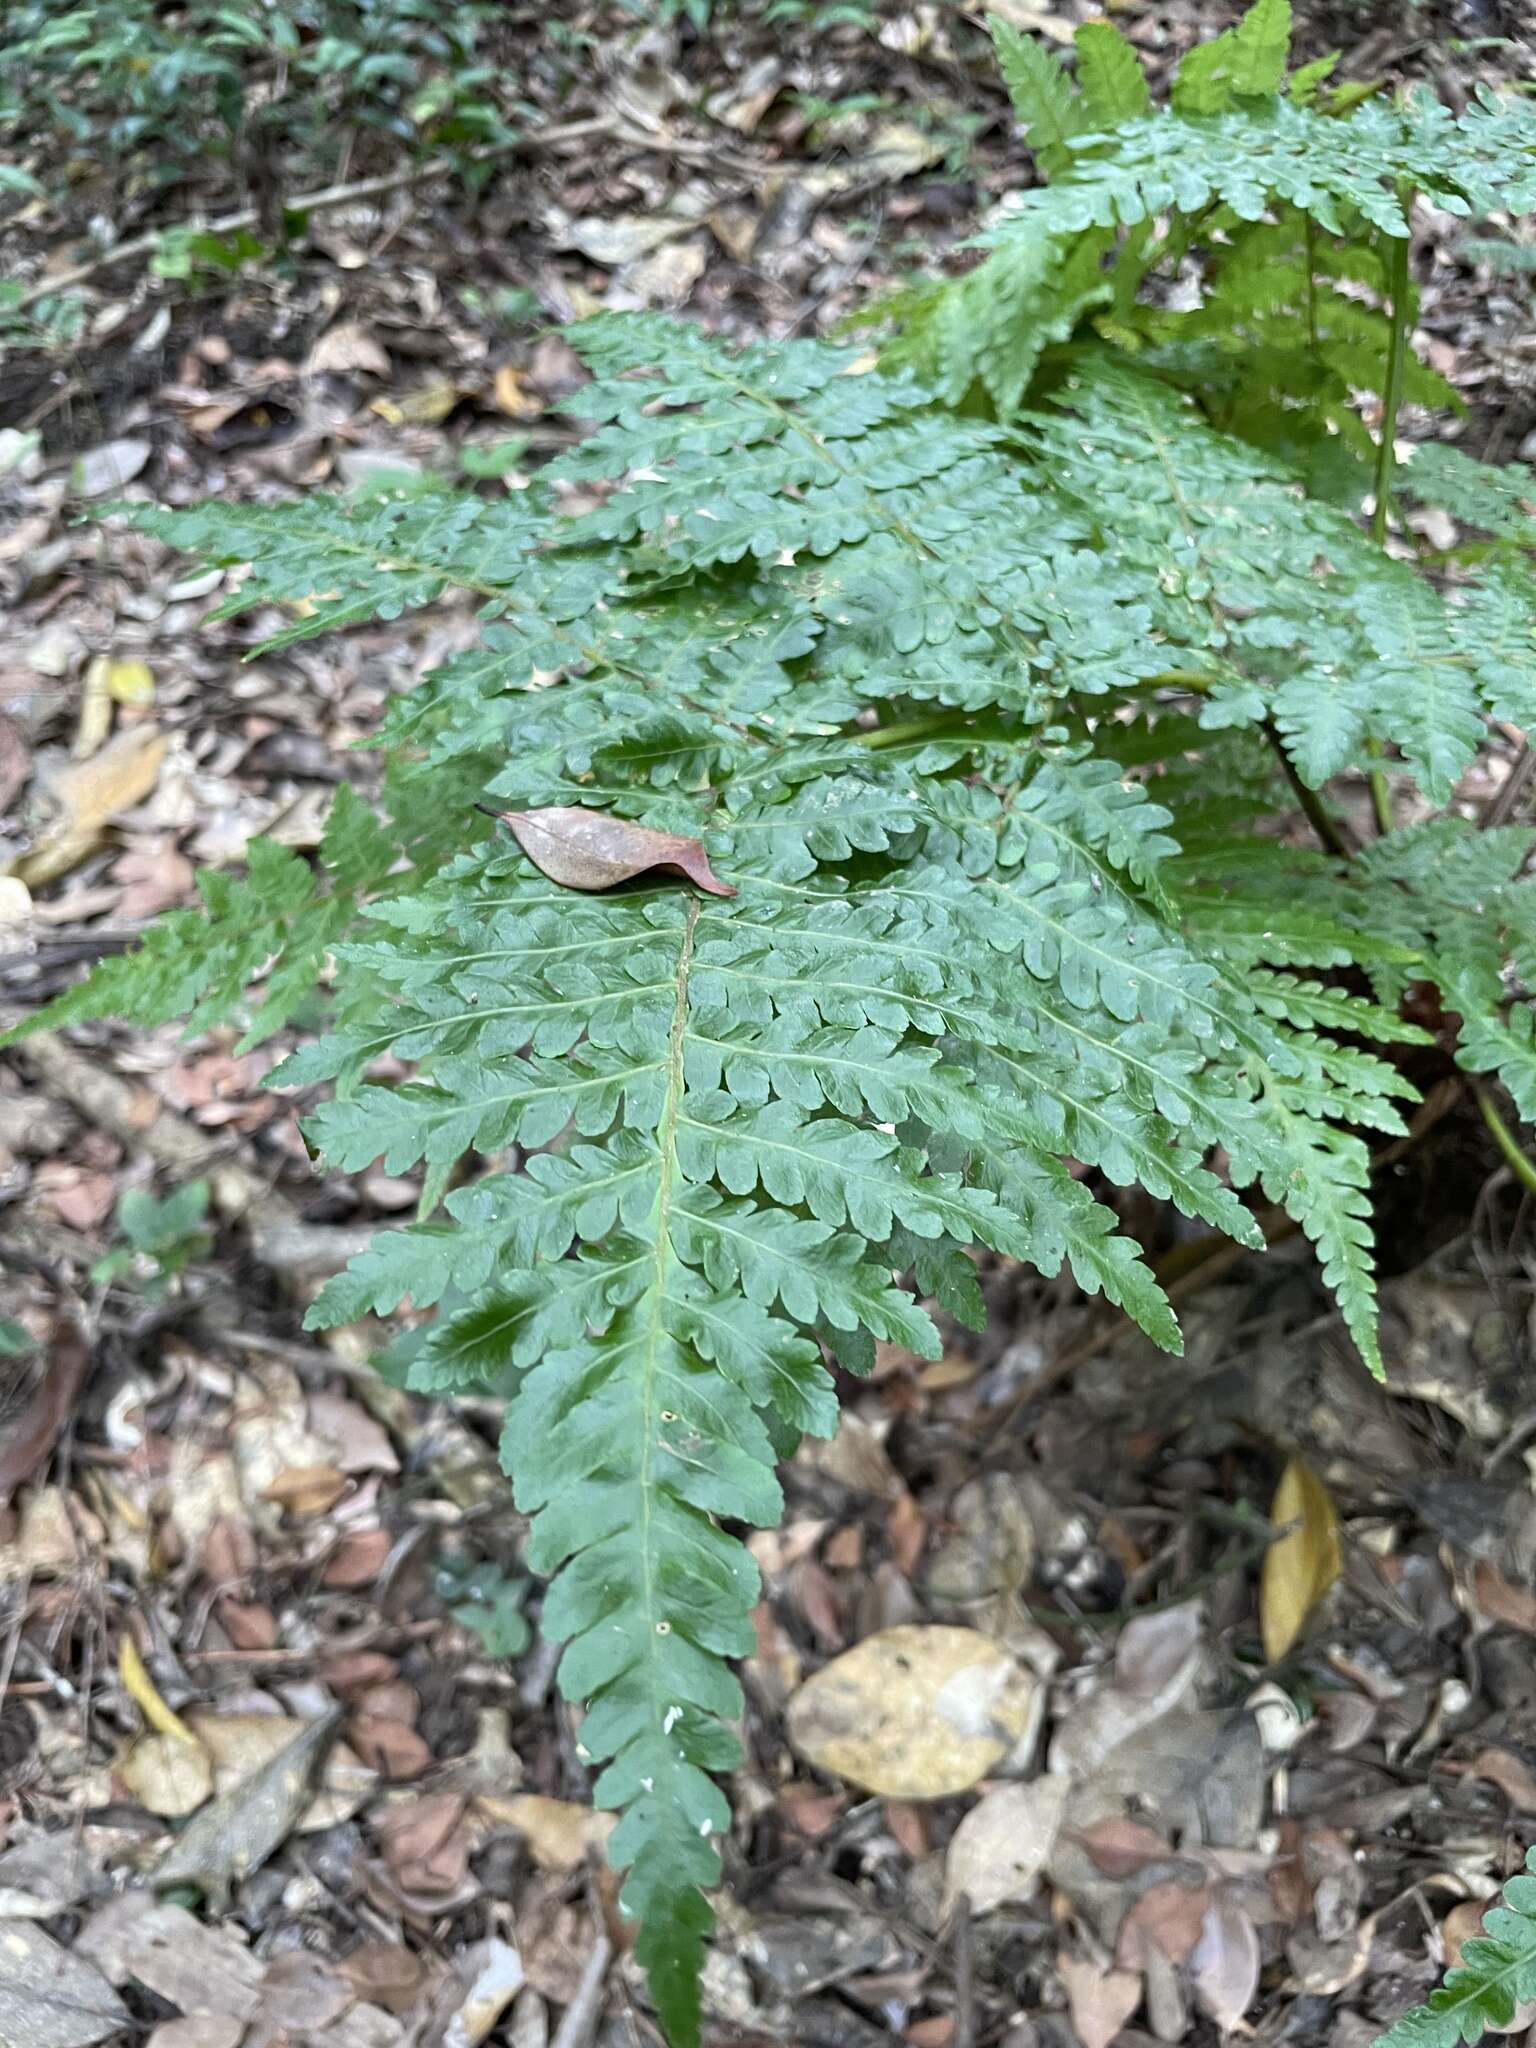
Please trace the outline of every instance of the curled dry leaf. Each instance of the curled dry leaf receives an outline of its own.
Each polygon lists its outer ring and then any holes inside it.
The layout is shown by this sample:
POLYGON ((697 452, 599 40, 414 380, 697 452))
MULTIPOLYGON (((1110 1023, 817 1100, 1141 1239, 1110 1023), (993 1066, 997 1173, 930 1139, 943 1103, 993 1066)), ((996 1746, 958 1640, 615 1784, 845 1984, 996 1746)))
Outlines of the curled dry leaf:
POLYGON ((598 811, 569 805, 532 810, 495 812, 534 864, 549 878, 564 887, 590 892, 605 890, 660 868, 679 872, 709 894, 730 898, 737 891, 714 876, 700 840, 666 832, 598 811))
POLYGON ((1276 1491, 1270 1514, 1272 1525, 1285 1531, 1265 1553, 1261 1584, 1261 1625, 1266 1659, 1272 1663, 1281 1659, 1296 1641, 1310 1613, 1334 1583, 1343 1567, 1337 1510, 1324 1483, 1299 1457, 1289 1459, 1276 1491))
POLYGON ((1026 1784, 1006 1785, 986 1794, 962 1820, 950 1843, 946 1860, 942 1912, 949 1914, 963 1894, 977 1915, 990 1912, 1010 1900, 1026 1898, 1035 1886, 1052 1850, 1069 1789, 1066 1779, 1045 1776, 1026 1784))

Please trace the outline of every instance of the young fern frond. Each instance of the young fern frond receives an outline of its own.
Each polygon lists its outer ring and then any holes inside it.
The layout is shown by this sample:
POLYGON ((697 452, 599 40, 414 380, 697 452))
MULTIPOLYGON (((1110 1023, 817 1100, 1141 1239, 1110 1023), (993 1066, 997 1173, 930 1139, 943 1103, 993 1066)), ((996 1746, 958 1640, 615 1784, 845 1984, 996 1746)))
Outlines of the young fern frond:
MULTIPOLYGON (((209 560, 251 564, 233 605, 297 608, 271 645, 471 593, 481 638, 388 708, 378 740, 389 762, 380 812, 343 790, 314 872, 280 849, 255 847, 245 881, 204 880, 210 923, 181 912, 20 1029, 102 1015, 240 1022, 254 1044, 328 978, 329 1026, 273 1071, 275 1086, 334 1092, 306 1109, 308 1139, 337 1168, 424 1172, 422 1221, 383 1232, 312 1304, 311 1325, 434 1309, 393 1351, 393 1370, 421 1392, 489 1391, 508 1403, 503 1455, 523 1512, 600 1802, 624 1813, 612 1843, 663 2025, 693 2043, 734 1736, 757 1572, 733 1528, 778 1519, 777 1460, 837 1421, 830 1361, 866 1370, 880 1341, 935 1355, 934 1310, 979 1321, 978 1253, 1067 1273, 1175 1350, 1178 1324, 1108 1190, 1138 1187, 1245 1244, 1261 1241, 1242 1189, 1283 1205, 1311 1239, 1362 1358, 1380 1372, 1369 1212, 1370 1141, 1401 1134, 1413 1091, 1377 1048, 1425 1041, 1397 1010, 1409 983, 1431 981, 1462 1019, 1459 1057, 1536 1111, 1531 833, 1444 820, 1394 833, 1348 863, 1322 785, 1383 758, 1444 804, 1494 716, 1536 724, 1536 671, 1518 490, 1461 475, 1496 546, 1448 592, 1383 551, 1265 438, 1179 390, 1178 334, 1137 289, 1166 249, 1196 247, 1190 219, 1153 232, 1146 213, 1186 196, 1235 252, 1228 282, 1254 276, 1270 229, 1293 255, 1314 225, 1401 233, 1400 179, 1467 204, 1513 204, 1536 131, 1528 113, 1366 107, 1344 119, 1279 91, 1285 9, 1265 0, 1156 116, 1111 29, 1085 30, 1077 86, 1032 44, 999 32, 1011 88, 1054 181, 978 270, 907 303, 911 324, 886 362, 812 341, 732 347, 665 318, 601 315, 571 331, 595 378, 567 402, 592 431, 526 489, 494 500, 444 487, 279 506, 132 511, 146 529, 209 560), (607 893, 560 886, 487 814, 551 812, 699 842, 723 894, 652 868, 607 893), (1298 788, 1322 851, 1253 828, 1295 811, 1298 788)), ((1369 242, 1361 259, 1306 257, 1306 280, 1374 286, 1383 273, 1369 242)), ((1260 359, 1294 310, 1293 275, 1250 339, 1260 359)), ((1401 330, 1407 303, 1352 330, 1366 354, 1401 330)), ((1341 359, 1296 415, 1315 422, 1340 400, 1341 359)))
POLYGON ((1463 1944, 1460 1958, 1426 2002, 1404 2014, 1376 2044, 1376 2048, 1451 2048, 1478 2042, 1490 2027, 1507 2033, 1520 2005, 1536 1997, 1536 1852, 1527 1854, 1526 1873, 1512 1876, 1503 1887, 1502 1900, 1484 1915, 1482 1933, 1463 1944))

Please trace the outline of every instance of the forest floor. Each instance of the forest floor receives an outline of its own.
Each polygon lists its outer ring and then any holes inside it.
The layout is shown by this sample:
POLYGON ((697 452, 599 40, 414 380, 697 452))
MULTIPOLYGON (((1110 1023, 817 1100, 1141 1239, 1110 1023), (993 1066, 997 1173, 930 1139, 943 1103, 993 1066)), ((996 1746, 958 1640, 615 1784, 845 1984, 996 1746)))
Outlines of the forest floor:
MULTIPOLYGON (((1136 1214, 1186 1322, 1186 1359, 1168 1362, 1068 1287, 993 1261, 986 1338, 958 1333, 937 1365, 889 1349, 836 1437, 794 1461, 785 1527, 753 1541, 765 1585, 708 2001, 712 2039, 847 2048, 1108 2048, 1226 2036, 1361 2048, 1428 1987, 1536 1837, 1536 1436, 1530 1216, 1467 1096, 1437 1080, 1409 1139, 1380 1162, 1387 1385, 1367 1382, 1294 1241, 1260 1263, 1136 1214), (858 1644, 908 1622, 980 1633, 1007 1682, 1008 1739, 979 1745, 971 1790, 943 1795, 932 1669, 871 1647, 842 1668, 842 1708, 882 1794, 837 1774, 807 1680, 858 1644)), ((259 1087, 281 1049, 111 1026, 44 1039, 0 1059, 0 1315, 22 1329, 0 1371, 0 1745, 0 2048, 532 2048, 655 2040, 630 1971, 570 1711, 557 1701, 486 1404, 428 1408, 373 1376, 365 1331, 300 1332, 317 1279, 417 1199, 409 1179, 313 1171, 289 1099, 259 1087)), ((360 147, 341 183, 395 179, 391 189, 319 207, 283 259, 175 280, 101 249, 167 223, 163 200, 71 166, 67 202, 22 206, 5 231, 11 273, 31 287, 94 260, 69 337, 13 328, 0 385, 0 1016, 47 997, 263 834, 305 851, 386 701, 473 633, 464 605, 246 658, 272 617, 209 618, 228 588, 141 536, 78 517, 106 496, 267 498, 480 462, 509 484, 577 430, 554 406, 583 376, 558 327, 596 306, 667 308, 741 334, 823 333, 910 268, 945 259, 1028 166, 974 16, 924 0, 777 26, 555 9, 574 38, 552 55, 537 11, 508 6, 498 56, 543 115, 469 193, 360 147)), ((1527 454, 1536 424, 1536 326, 1518 280, 1492 289, 1459 253, 1460 225, 1420 215, 1421 346, 1467 396, 1469 447, 1527 454)), ((1302 56, 1340 48, 1342 76, 1420 79, 1450 99, 1532 70, 1528 9, 1466 0, 1454 7, 1300 7, 1302 56)), ((1130 0, 1113 12, 1158 76, 1227 10, 1130 0)), ((1015 25, 1062 44, 1092 7, 998 2, 1015 25)))

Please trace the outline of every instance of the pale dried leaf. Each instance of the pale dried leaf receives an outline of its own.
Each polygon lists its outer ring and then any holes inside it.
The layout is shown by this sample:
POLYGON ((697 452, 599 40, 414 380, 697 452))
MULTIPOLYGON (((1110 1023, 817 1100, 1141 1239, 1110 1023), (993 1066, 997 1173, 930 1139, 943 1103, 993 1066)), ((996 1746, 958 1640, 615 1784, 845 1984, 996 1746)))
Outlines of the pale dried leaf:
POLYGON ((120 732, 90 759, 73 763, 54 776, 47 792, 57 807, 29 853, 16 864, 16 873, 31 889, 56 878, 82 861, 97 845, 111 819, 140 802, 153 789, 169 743, 153 724, 145 723, 120 732))
POLYGON ((1190 1975, 1197 2002, 1224 2034, 1234 2031, 1257 1993, 1261 1959, 1259 1940, 1252 1922, 1235 1899, 1219 1894, 1207 1910, 1199 1939, 1190 1957, 1190 1975))
POLYGON ((117 1764, 116 1773, 129 1795, 148 1811, 164 1818, 181 1819, 197 1810, 213 1793, 212 1762, 204 1748, 169 1734, 152 1732, 135 1740, 117 1764))
POLYGON ((950 1842, 946 1858, 942 1912, 949 1914, 963 1894, 977 1915, 989 1913, 1007 1901, 1027 1898, 1034 1888, 1053 1847, 1069 1788, 1064 1778, 1045 1777, 1026 1784, 1010 1784, 987 1793, 962 1820, 950 1842))
POLYGON ((75 495, 87 499, 105 496, 121 488, 140 474, 153 454, 152 443, 139 438, 124 437, 83 452, 75 461, 70 472, 70 484, 75 495))
POLYGON ((1082 2048, 1107 2048, 1135 2011, 1141 1999, 1142 1981, 1138 1974, 1120 1969, 1104 1969, 1088 1958, 1064 1957, 1057 1964, 1068 1999, 1072 2024, 1082 2048))
POLYGON ((48 1934, 29 1920, 0 1920, 0 2048, 89 2048, 129 2023, 130 2015, 109 1984, 92 1963, 55 1942, 48 1934))

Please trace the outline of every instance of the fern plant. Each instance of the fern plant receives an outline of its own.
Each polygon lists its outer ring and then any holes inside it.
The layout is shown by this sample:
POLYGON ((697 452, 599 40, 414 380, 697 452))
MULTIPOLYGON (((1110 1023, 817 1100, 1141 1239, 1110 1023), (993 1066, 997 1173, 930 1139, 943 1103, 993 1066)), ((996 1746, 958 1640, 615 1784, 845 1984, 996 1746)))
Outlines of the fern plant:
POLYGON ((733 346, 656 316, 597 316, 571 331, 594 376, 568 403, 593 431, 524 491, 491 499, 457 487, 128 515, 193 555, 250 568, 229 607, 298 606, 268 647, 471 592, 482 634, 386 713, 379 804, 342 790, 316 864, 258 843, 245 881, 205 876, 203 910, 174 913, 20 1029, 105 1015, 243 1024, 246 1046, 273 1036, 325 986, 331 1021, 269 1077, 305 1096, 308 1139, 335 1167, 422 1171, 422 1209, 328 1283, 308 1314, 315 1328, 412 1307, 387 1363, 413 1389, 503 1396, 506 1455, 553 1637, 600 1803, 624 1812, 612 1845, 658 2011, 675 2043, 692 2043, 726 1803, 757 1572, 735 1529, 778 1519, 777 1461, 837 1420, 829 1360, 863 1371, 880 1340, 936 1354, 934 1312, 979 1321, 978 1249, 1071 1275, 1174 1350, 1178 1324, 1139 1247, 1118 1229, 1112 1190, 1137 1187, 1249 1245, 1262 1242, 1243 1189, 1283 1204, 1311 1239, 1365 1363, 1380 1371, 1368 1191, 1372 1135, 1400 1133, 1413 1092, 1391 1054, 1427 1035, 1400 1010, 1409 983, 1432 981, 1461 1020, 1458 1058, 1536 1112, 1536 923, 1525 826, 1479 831, 1450 801, 1492 718, 1536 724, 1528 518, 1520 479, 1391 456, 1408 350, 1404 179, 1462 206, 1519 205, 1536 161, 1536 116, 1487 103, 1459 119, 1424 106, 1318 104, 1319 77, 1284 84, 1284 11, 1264 0, 1243 26, 1187 60, 1173 110, 1151 112, 1131 52, 1100 24, 1082 32, 1077 79, 1002 28, 1001 53, 1048 185, 1028 194, 977 271, 881 309, 900 329, 884 358, 812 341, 733 346), (1222 287, 1250 230, 1307 249, 1312 228, 1337 249, 1308 273, 1359 310, 1371 376, 1337 353, 1249 398, 1277 360, 1258 305, 1249 338, 1180 326, 1157 273, 1171 259, 1222 287), (1482 538, 1453 562, 1411 563, 1379 545, 1414 478, 1476 519, 1482 538), (1341 776, 1415 809, 1361 852, 1336 813, 1341 776), (1385 395, 1369 477, 1335 463, 1369 438, 1356 398, 1385 395))
POLYGON ((1484 1914, 1483 1933, 1465 1942, 1459 1959, 1427 2001, 1402 2016, 1377 2044, 1375 2048, 1453 2048, 1480 2040, 1486 2029, 1509 2032, 1519 2006, 1536 1998, 1536 1849, 1527 1854, 1525 1873, 1512 1876, 1503 1887, 1502 1902, 1484 1914))

